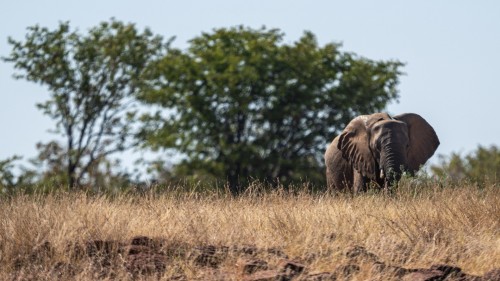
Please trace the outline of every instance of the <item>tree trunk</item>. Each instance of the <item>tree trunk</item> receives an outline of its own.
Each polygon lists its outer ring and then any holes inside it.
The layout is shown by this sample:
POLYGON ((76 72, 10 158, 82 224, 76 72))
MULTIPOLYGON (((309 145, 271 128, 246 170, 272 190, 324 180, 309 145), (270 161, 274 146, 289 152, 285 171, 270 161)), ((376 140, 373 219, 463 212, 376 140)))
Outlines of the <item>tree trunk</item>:
POLYGON ((239 195, 243 190, 239 179, 240 173, 240 165, 239 163, 234 165, 234 167, 228 169, 226 173, 229 187, 229 189, 232 195, 235 196, 239 195))
POLYGON ((76 185, 76 179, 75 166, 70 159, 68 162, 68 167, 67 171, 68 175, 68 182, 69 190, 71 190, 75 189, 76 185))
POLYGON ((230 175, 228 178, 228 181, 229 189, 232 195, 235 196, 239 195, 241 191, 241 187, 238 181, 238 178, 233 176, 234 175, 230 175))

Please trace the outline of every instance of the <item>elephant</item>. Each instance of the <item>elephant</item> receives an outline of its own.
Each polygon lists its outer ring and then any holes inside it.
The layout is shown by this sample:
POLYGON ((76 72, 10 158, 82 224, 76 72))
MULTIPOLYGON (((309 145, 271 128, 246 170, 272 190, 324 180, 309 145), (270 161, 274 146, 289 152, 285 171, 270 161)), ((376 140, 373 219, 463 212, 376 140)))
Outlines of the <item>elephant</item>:
POLYGON ((414 113, 405 113, 391 117, 386 113, 376 113, 369 115, 363 115, 353 118, 339 136, 335 137, 325 152, 326 177, 328 189, 337 190, 348 190, 354 192, 366 191, 373 183, 380 188, 387 190, 399 181, 404 171, 414 175, 425 162, 433 155, 440 143, 435 131, 425 119, 414 113))

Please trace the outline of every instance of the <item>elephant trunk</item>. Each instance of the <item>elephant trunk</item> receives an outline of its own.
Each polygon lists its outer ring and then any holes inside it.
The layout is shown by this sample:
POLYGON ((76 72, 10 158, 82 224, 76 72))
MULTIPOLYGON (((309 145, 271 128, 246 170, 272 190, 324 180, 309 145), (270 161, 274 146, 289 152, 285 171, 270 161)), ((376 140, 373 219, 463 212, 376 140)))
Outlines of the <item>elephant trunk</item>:
POLYGON ((398 147, 395 148, 394 145, 387 144, 382 147, 384 147, 381 154, 380 164, 381 174, 380 178, 383 179, 385 187, 392 185, 400 179, 403 171, 407 170, 406 159, 406 151, 398 147))

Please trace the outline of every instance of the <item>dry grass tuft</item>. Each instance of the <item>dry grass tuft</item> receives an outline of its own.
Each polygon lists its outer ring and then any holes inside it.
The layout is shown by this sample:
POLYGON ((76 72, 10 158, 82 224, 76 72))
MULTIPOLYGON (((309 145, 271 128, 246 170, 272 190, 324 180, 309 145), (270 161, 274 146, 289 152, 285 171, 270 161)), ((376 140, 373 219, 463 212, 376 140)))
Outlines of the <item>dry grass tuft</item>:
POLYGON ((124 195, 112 198, 105 196, 90 196, 80 193, 64 193, 44 195, 20 195, 0 201, 0 280, 42 280, 65 279, 81 280, 108 279, 142 279, 187 280, 216 278, 234 280, 242 279, 241 262, 249 259, 266 269, 276 268, 283 259, 293 260, 305 265, 307 274, 337 271, 341 268, 347 275, 338 275, 339 280, 379 280, 397 278, 391 275, 382 276, 373 269, 376 264, 406 268, 427 268, 436 264, 446 264, 459 267, 468 274, 481 275, 490 270, 500 267, 500 188, 492 186, 483 188, 467 187, 444 188, 431 185, 416 191, 410 183, 405 183, 392 195, 369 193, 356 196, 341 194, 298 192, 291 194, 282 190, 273 192, 252 192, 237 198, 219 194, 176 193, 148 194, 141 196, 124 195), (137 236, 146 236, 160 241, 154 261, 149 261, 153 272, 156 264, 162 268, 154 273, 131 270, 136 264, 127 260, 127 253, 132 253, 132 246, 137 251, 153 251, 140 245, 128 246, 131 239, 137 236), (95 246, 99 254, 89 255, 89 241, 109 242, 110 251, 95 246))

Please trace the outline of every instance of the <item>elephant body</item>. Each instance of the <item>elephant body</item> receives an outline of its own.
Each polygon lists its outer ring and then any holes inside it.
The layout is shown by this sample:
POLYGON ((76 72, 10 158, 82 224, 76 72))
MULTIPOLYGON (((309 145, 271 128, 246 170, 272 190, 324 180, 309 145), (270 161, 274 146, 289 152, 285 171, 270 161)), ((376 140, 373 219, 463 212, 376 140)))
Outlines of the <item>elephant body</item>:
POLYGON ((412 113, 403 114, 392 117, 385 113, 374 113, 376 114, 358 116, 349 123, 340 135, 335 138, 325 152, 326 175, 328 188, 338 190, 365 191, 371 183, 386 188, 400 179, 403 172, 413 174, 432 156, 439 145, 439 140, 433 128, 419 115, 412 113))

